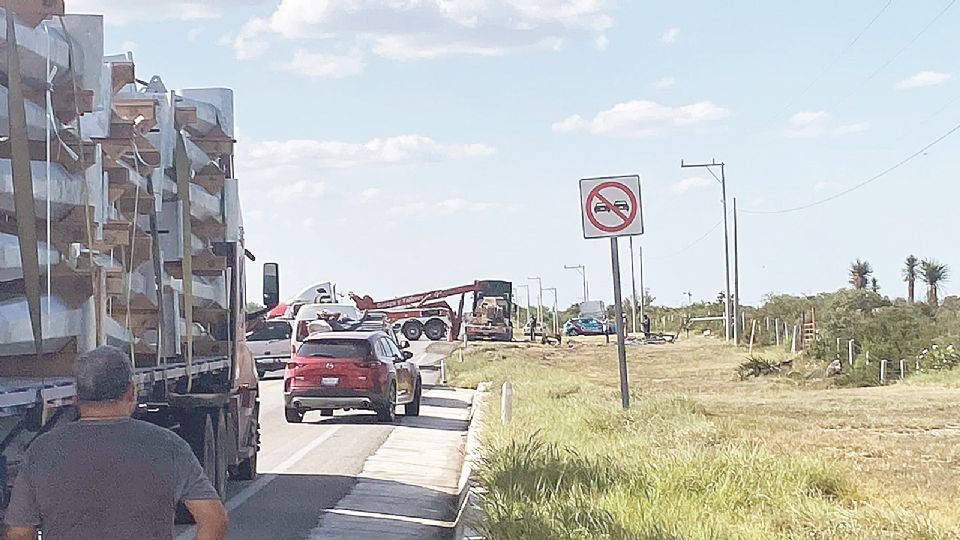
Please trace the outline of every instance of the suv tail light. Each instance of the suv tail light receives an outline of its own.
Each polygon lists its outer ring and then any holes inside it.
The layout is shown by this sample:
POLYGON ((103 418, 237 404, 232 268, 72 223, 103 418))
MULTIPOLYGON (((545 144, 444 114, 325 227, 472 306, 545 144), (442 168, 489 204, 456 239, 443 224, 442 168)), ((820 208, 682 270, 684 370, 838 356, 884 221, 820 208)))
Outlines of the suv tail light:
POLYGON ((378 361, 372 360, 366 360, 364 361, 358 361, 355 365, 360 368, 371 369, 379 367, 382 364, 378 361))

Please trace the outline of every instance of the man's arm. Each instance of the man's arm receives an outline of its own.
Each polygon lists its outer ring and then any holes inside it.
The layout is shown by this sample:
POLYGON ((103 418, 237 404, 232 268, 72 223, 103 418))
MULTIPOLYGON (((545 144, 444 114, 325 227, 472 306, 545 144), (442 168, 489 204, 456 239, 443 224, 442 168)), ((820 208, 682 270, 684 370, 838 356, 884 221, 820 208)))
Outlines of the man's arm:
POLYGON ((10 525, 6 526, 4 540, 37 540, 37 531, 35 527, 31 526, 13 526, 10 525))
MULTIPOLYGON (((185 505, 195 519, 197 528, 196 540, 224 540, 227 534, 228 522, 226 509, 219 499, 209 499, 191 500, 187 499, 183 501, 185 505)), ((8 536, 8 540, 19 540, 21 539, 8 536)), ((29 540, 35 540, 34 536, 29 540)))

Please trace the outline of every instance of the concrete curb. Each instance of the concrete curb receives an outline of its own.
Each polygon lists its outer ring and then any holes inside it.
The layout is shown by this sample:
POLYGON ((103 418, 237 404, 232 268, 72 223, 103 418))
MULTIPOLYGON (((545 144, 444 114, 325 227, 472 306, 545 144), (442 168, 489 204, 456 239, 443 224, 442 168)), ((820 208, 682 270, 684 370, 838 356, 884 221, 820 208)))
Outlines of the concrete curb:
POLYGON ((479 436, 482 428, 485 403, 489 396, 490 383, 485 382, 479 384, 474 395, 471 410, 471 415, 468 429, 463 466, 459 483, 458 513, 456 519, 453 538, 457 540, 467 540, 481 538, 469 525, 470 521, 476 516, 477 510, 476 502, 479 495, 479 487, 472 480, 472 476, 475 465, 480 459, 480 443, 479 436))

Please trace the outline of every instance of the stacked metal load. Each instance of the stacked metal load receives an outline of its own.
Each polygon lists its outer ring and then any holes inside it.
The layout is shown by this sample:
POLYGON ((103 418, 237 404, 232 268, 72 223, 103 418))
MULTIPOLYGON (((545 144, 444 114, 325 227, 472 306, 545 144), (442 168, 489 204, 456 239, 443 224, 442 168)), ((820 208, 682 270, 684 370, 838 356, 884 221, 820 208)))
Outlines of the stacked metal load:
POLYGON ((129 348, 142 366, 190 354, 189 340, 200 354, 223 354, 229 335, 228 297, 239 277, 228 275, 223 243, 239 241, 241 226, 237 186, 233 176, 233 94, 227 89, 187 90, 180 94, 168 91, 158 76, 145 83, 138 80, 131 55, 103 57, 103 17, 55 14, 39 22, 49 0, 0 0, 12 9, 17 47, 4 31, 0 36, 0 71, 21 76, 5 78, 0 89, 0 375, 34 374, 67 375, 74 354, 107 343, 129 348), (16 130, 18 102, 24 105, 25 130, 16 130), (22 254, 23 245, 36 245, 38 260, 22 254), (26 139, 30 167, 16 166, 27 161, 17 142, 26 139), (16 186, 30 186, 33 205, 16 186), (37 326, 42 329, 41 356, 37 352, 37 326))

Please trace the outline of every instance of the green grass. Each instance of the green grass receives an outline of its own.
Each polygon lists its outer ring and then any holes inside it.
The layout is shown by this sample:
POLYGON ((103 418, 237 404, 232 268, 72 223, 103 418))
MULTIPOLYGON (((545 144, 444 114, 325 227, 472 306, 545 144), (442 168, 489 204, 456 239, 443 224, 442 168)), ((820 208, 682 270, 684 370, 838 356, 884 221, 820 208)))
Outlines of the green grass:
POLYGON ((495 389, 483 437, 484 454, 476 476, 486 491, 478 529, 491 540, 630 539, 731 539, 879 539, 902 538, 933 539, 960 538, 960 532, 935 515, 886 504, 862 493, 855 473, 842 465, 814 457, 778 452, 764 445, 764 432, 744 437, 742 425, 683 395, 661 392, 633 396, 631 411, 621 411, 616 386, 590 381, 578 369, 589 355, 575 350, 489 346, 470 349, 465 362, 450 362, 449 368, 456 385, 472 386, 481 381, 493 381, 495 389), (502 425, 494 409, 499 403, 499 385, 508 379, 515 386, 514 422, 502 425))

